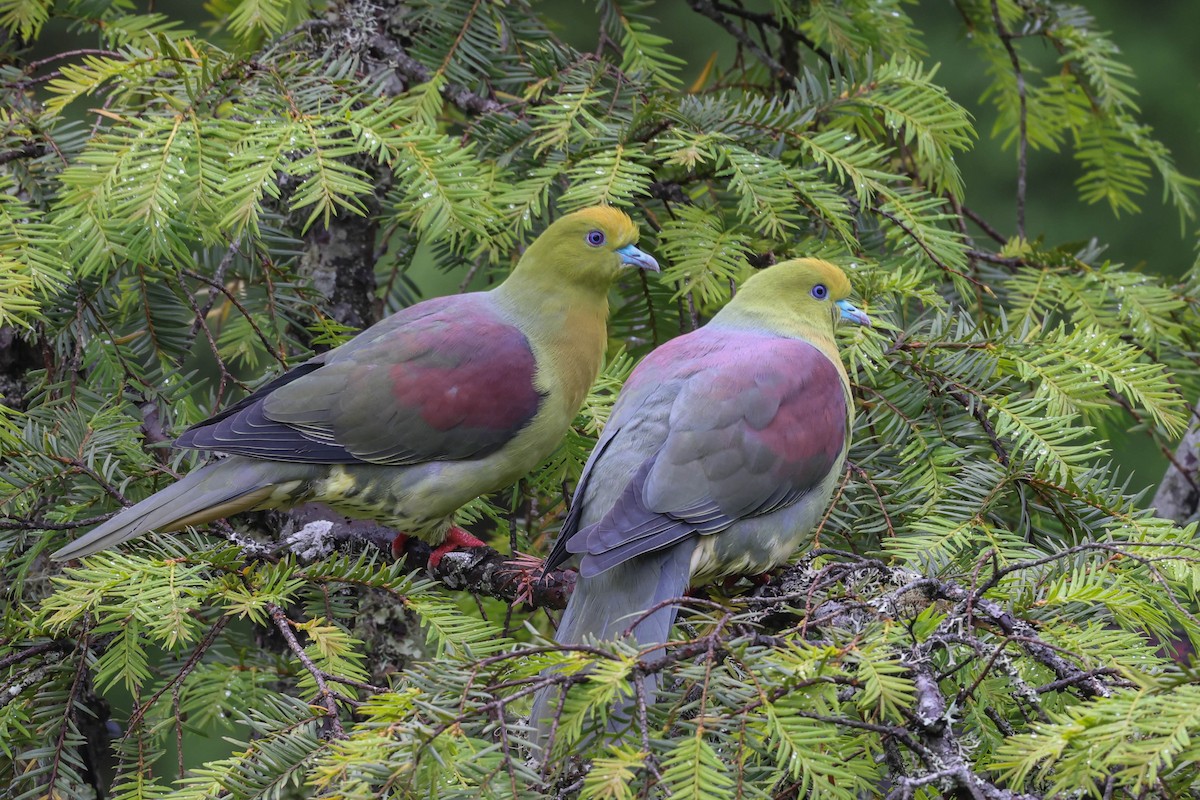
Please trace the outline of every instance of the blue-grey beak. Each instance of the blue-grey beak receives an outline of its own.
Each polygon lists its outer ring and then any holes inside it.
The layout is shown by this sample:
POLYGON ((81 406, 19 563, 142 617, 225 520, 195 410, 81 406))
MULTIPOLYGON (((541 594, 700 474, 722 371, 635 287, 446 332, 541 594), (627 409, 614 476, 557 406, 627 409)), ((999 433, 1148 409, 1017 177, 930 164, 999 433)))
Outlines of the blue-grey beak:
POLYGON ((871 320, 866 314, 857 308, 847 300, 840 300, 835 303, 840 310, 841 318, 862 325, 871 326, 871 320))
POLYGON ((647 271, 659 272, 660 268, 658 263, 652 256, 637 248, 634 244, 629 244, 614 251, 620 256, 623 263, 647 271))

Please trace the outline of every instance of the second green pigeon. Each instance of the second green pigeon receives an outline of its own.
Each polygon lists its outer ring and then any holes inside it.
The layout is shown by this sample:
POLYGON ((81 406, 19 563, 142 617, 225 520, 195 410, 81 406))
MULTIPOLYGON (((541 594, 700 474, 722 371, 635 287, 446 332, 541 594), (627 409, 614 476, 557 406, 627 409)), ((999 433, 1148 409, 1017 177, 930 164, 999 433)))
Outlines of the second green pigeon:
POLYGON ((243 511, 325 502, 348 516, 373 519, 436 545, 432 565, 451 547, 483 544, 450 523, 454 511, 475 497, 509 486, 552 452, 568 429, 598 373, 607 341, 608 289, 624 268, 657 270, 656 261, 635 246, 640 232, 626 214, 605 206, 571 213, 554 222, 529 246, 508 278, 492 290, 427 300, 388 317, 345 344, 296 367, 210 419, 185 431, 175 446, 230 454, 125 510, 52 555, 57 559, 78 558, 152 530, 173 531, 243 511))
MULTIPOLYGON (((727 577, 766 572, 785 562, 810 536, 827 506, 845 463, 853 415, 849 381, 835 346, 834 329, 840 320, 869 325, 868 317, 848 302, 851 286, 840 268, 817 259, 785 261, 754 275, 705 327, 670 341, 652 352, 630 375, 582 475, 572 505, 545 570, 579 557, 579 578, 554 638, 561 644, 580 644, 588 638, 612 639, 629 630, 647 655, 666 643, 678 609, 669 601, 682 597, 690 586, 727 577)), ((536 698, 532 719, 544 738, 553 709, 548 691, 536 698)))

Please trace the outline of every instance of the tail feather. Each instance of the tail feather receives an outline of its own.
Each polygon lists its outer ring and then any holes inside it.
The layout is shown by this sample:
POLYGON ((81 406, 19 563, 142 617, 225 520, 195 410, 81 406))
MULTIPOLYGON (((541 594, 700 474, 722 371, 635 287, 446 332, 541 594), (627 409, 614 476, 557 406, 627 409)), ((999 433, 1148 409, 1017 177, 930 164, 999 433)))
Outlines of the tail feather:
POLYGON ((279 483, 300 477, 281 474, 281 469, 289 473, 291 465, 233 457, 216 462, 188 474, 182 479, 123 511, 52 554, 51 559, 60 560, 79 558, 108 548, 153 530, 167 532, 258 507, 279 483))
MULTIPOLYGON (((683 595, 689 586, 691 559, 696 540, 692 537, 658 553, 649 554, 617 565, 597 575, 580 579, 574 589, 554 638, 559 644, 581 644, 586 638, 615 639, 631 629, 633 636, 642 648, 665 644, 678 611, 676 604, 656 606, 683 595)), ((558 689, 546 688, 536 694, 530 719, 536 730, 536 742, 545 747, 560 696, 558 689)), ((648 676, 645 685, 647 702, 653 702, 658 684, 657 676, 648 676)), ((618 720, 627 716, 618 708, 612 716, 618 720)))

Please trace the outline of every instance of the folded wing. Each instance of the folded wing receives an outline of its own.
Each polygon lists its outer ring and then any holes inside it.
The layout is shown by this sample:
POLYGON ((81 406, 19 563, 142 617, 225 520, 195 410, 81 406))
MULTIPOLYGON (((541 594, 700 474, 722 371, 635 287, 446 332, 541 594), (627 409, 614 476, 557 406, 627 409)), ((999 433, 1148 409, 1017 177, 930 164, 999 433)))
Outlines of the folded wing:
POLYGON ((483 294, 453 296, 422 304, 418 314, 398 313, 350 343, 299 366, 218 415, 187 430, 175 443, 179 446, 282 461, 330 464, 364 462, 402 466, 432 460, 459 460, 483 457, 501 448, 534 418, 543 399, 535 385, 537 366, 526 336, 497 313, 483 294))
POLYGON ((836 367, 820 351, 803 341, 742 332, 713 331, 711 335, 692 335, 660 347, 633 374, 592 461, 580 482, 581 501, 567 522, 555 555, 561 560, 566 552, 582 554, 581 575, 594 575, 644 553, 659 550, 693 534, 711 534, 725 529, 738 520, 767 513, 794 503, 819 484, 840 459, 847 437, 846 399, 836 367), (613 476, 595 477, 609 469, 623 470, 628 477, 609 500, 613 505, 602 518, 581 529, 591 486, 612 482, 613 476))

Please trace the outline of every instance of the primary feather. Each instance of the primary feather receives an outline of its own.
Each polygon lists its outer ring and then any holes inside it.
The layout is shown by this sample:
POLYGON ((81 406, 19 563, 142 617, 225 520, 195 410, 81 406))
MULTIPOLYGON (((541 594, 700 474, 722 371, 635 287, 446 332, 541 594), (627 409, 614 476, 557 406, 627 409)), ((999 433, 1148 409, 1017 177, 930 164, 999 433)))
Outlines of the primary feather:
MULTIPOLYGON (((618 398, 602 436, 585 467, 570 510, 545 569, 551 569, 578 555, 580 576, 555 636, 564 645, 618 636, 629 630, 644 649, 665 644, 677 609, 665 601, 681 597, 690 585, 736 575, 762 573, 780 565, 805 542, 825 509, 844 463, 852 418, 848 378, 835 349, 834 326, 840 318, 866 323, 866 317, 845 300, 851 290, 843 271, 826 262, 805 259, 781 263, 754 276, 704 328, 675 339, 655 350, 634 370, 618 398)), ((535 700, 533 719, 545 736, 549 697, 545 692, 535 700)))
POLYGON ((239 512, 322 501, 349 515, 374 519, 437 544, 445 539, 453 512, 471 499, 513 483, 553 450, 570 425, 599 369, 607 339, 608 289, 624 267, 656 269, 655 261, 635 247, 639 231, 624 213, 604 206, 572 213, 551 224, 527 249, 509 277, 493 290, 427 300, 386 318, 348 342, 297 367, 179 437, 177 446, 230 454, 117 515, 52 555, 58 559, 77 558, 153 530, 170 531, 239 512))

